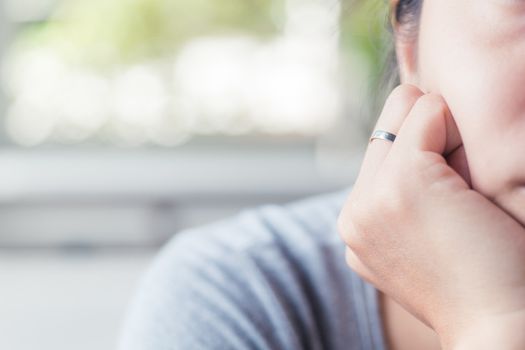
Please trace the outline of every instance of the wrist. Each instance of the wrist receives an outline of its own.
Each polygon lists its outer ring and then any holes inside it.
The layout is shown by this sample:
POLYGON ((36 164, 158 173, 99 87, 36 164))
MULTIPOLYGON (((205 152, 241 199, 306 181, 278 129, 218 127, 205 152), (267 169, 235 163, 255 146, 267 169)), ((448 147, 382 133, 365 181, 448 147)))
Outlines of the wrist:
POLYGON ((490 317, 476 320, 473 324, 460 334, 454 337, 441 337, 443 350, 490 350, 494 349, 509 350, 518 350, 525 349, 525 311, 490 317))

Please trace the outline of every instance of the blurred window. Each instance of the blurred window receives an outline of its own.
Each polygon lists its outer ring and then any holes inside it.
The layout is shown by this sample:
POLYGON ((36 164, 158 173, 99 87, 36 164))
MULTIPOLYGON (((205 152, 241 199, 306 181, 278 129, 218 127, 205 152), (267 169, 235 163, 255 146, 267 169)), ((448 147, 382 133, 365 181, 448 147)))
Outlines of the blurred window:
POLYGON ((2 82, 6 101, 3 128, 8 143, 26 146, 49 144, 106 144, 118 146, 138 146, 145 145, 176 146, 199 136, 255 135, 273 138, 277 137, 314 138, 334 128, 340 116, 350 113, 348 99, 355 99, 350 108, 355 108, 357 97, 362 98, 374 67, 365 47, 354 39, 341 46, 341 29, 358 32, 355 23, 370 30, 370 16, 367 23, 352 21, 352 26, 340 25, 350 6, 337 0, 162 0, 4 0, 4 14, 11 36, 4 56, 2 82))

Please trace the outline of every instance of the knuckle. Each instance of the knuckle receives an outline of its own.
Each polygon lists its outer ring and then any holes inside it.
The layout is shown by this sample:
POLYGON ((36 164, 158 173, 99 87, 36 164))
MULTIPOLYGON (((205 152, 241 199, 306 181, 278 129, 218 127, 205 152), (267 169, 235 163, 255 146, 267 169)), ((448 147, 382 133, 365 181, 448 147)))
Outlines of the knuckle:
POLYGON ((341 238, 347 245, 351 242, 353 241, 353 226, 349 220, 344 210, 339 215, 337 219, 337 230, 341 238))
POLYGON ((370 204, 370 200, 367 200, 367 202, 362 201, 358 202, 354 202, 349 212, 349 216, 355 227, 358 232, 366 231, 366 227, 370 220, 370 214, 371 210, 369 210, 370 204))
POLYGON ((402 219, 408 217, 414 210, 414 200, 406 190, 404 190, 405 186, 400 182, 405 180, 393 178, 392 180, 376 182, 375 187, 367 193, 366 197, 360 200, 347 203, 344 212, 339 215, 337 223, 339 232, 345 244, 358 254, 363 256, 371 254, 377 245, 384 239, 385 231, 390 231, 394 225, 396 226, 402 224, 402 219))
POLYGON ((360 223, 361 219, 360 213, 356 215, 355 210, 355 206, 351 205, 348 209, 341 212, 337 220, 337 225, 339 234, 342 239, 347 246, 353 248, 351 249, 359 250, 363 247, 362 232, 361 234, 362 227, 360 223))
POLYGON ((401 84, 394 88, 388 97, 386 103, 387 106, 391 106, 395 104, 402 104, 411 105, 421 97, 423 93, 420 89, 413 85, 407 84, 401 84))
POLYGON ((413 85, 409 84, 400 84, 393 89, 390 95, 391 99, 405 100, 409 100, 414 98, 418 98, 423 95, 423 93, 420 89, 413 85))
POLYGON ((448 111, 448 107, 446 102, 442 96, 438 94, 433 93, 429 93, 420 97, 414 105, 414 109, 415 109, 426 114, 439 115, 443 115, 448 111))
POLYGON ((357 260, 355 255, 349 247, 346 247, 345 250, 345 258, 346 264, 352 268, 353 269, 357 268, 357 260))
POLYGON ((369 270, 365 266, 356 254, 350 248, 346 248, 345 253, 345 260, 347 265, 357 274, 363 279, 369 283, 374 284, 373 277, 369 270))
POLYGON ((372 247, 377 238, 376 235, 379 233, 377 229, 381 226, 381 207, 380 209, 381 202, 377 200, 375 196, 372 193, 367 200, 356 204, 350 214, 351 219, 355 229, 354 236, 350 245, 357 253, 364 254, 368 254, 370 247, 372 247))
POLYGON ((358 273, 361 272, 362 268, 361 263, 354 252, 353 253, 352 249, 347 247, 345 250, 345 261, 348 266, 353 270, 358 273))

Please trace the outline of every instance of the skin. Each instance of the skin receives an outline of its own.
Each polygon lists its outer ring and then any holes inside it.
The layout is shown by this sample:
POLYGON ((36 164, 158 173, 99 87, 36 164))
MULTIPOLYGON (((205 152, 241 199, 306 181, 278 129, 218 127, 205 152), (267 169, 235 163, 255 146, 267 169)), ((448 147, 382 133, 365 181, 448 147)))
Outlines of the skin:
MULTIPOLYGON (((525 223, 525 163, 520 158, 522 153, 503 150, 525 150, 525 95, 522 90, 525 83, 525 1, 492 0, 488 1, 462 0, 424 0, 417 43, 398 39, 397 48, 403 72, 401 82, 415 84, 424 91, 439 93, 446 100, 460 131, 470 173, 471 186, 492 200, 523 224, 525 223)), ((382 306, 385 331, 391 349, 439 349, 439 340, 435 332, 418 320, 385 294, 381 293, 380 300, 382 306)))
POLYGON ((485 348, 516 349, 525 348, 522 331, 525 327, 525 229, 525 167, 520 150, 525 148, 525 0, 424 0, 418 36, 413 40, 396 38, 396 48, 403 86, 391 95, 376 126, 399 135, 394 145, 378 139, 370 144, 354 189, 340 215, 339 230, 347 246, 347 264, 381 291, 380 298, 385 333, 390 349, 480 349, 485 348), (439 169, 430 175, 427 169, 439 169), (382 213, 381 217, 369 213, 382 213))
MULTIPOLYGON (((525 205, 523 185, 525 178, 525 162, 521 161, 521 152, 502 152, 503 145, 508 150, 525 149, 525 95, 522 88, 525 82, 525 1, 424 0, 417 42, 397 39, 398 56, 402 70, 401 82, 415 84, 424 91, 440 93, 448 103, 462 136, 473 188, 492 200, 523 224, 525 223, 525 205)), ((386 338, 391 349, 439 349, 439 339, 435 332, 401 307, 391 298, 381 292, 380 298, 386 338)))
POLYGON ((417 53, 417 59, 411 59, 415 64, 405 63, 405 82, 413 82, 424 90, 442 95, 450 108, 461 133, 474 188, 525 225, 525 164, 521 150, 525 151, 525 71, 525 1, 519 0, 424 0, 418 43, 412 43, 412 51, 417 53))
POLYGON ((380 298, 381 314, 383 325, 384 334, 388 349, 395 350, 418 350, 422 349, 431 350, 437 350, 441 348, 439 339, 436 333, 430 328, 407 311, 390 297, 380 292, 379 294, 380 298))

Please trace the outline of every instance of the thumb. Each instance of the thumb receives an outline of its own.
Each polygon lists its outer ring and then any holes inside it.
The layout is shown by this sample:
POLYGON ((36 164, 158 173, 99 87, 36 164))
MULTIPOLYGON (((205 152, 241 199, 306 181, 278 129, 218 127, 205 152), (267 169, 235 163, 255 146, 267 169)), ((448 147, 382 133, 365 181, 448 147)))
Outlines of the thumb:
POLYGON ((449 175, 455 174, 462 178, 468 186, 470 181, 464 148, 461 136, 456 123, 443 97, 437 94, 430 93, 422 96, 416 101, 401 127, 396 139, 392 146, 391 153, 399 157, 418 151, 425 153, 431 153, 435 155, 431 160, 440 160, 450 168, 449 175))
POLYGON ((437 94, 429 93, 420 97, 413 106, 401 128, 397 137, 396 141, 400 147, 428 151, 439 154, 445 157, 462 145, 462 140, 458 128, 443 97, 437 94))

